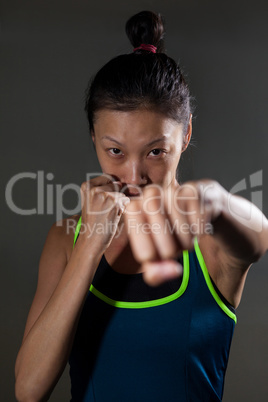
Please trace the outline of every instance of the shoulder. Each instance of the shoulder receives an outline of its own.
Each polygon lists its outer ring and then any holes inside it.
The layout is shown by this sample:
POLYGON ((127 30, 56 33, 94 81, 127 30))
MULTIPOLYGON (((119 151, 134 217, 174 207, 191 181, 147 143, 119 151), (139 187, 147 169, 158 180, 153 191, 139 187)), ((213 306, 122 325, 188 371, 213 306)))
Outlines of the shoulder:
POLYGON ((61 259, 65 258, 67 264, 70 258, 72 251, 73 247, 73 243, 76 227, 80 216, 81 215, 77 214, 55 222, 53 223, 48 232, 46 239, 41 257, 41 262, 45 255, 45 257, 49 256, 53 258, 58 258, 61 254, 61 259))
POLYGON ((72 251, 73 234, 79 217, 78 215, 74 215, 54 223, 50 228, 42 251, 39 263, 39 269, 37 289, 37 295, 44 300, 48 299, 54 290, 58 283, 69 261, 72 251))
POLYGON ((57 285, 58 284, 70 258, 72 250, 73 232, 80 215, 74 215, 68 218, 55 222, 49 229, 43 249, 40 257, 37 288, 34 298, 27 320, 24 336, 25 337, 51 297, 57 285))
POLYGON ((81 215, 74 215, 58 221, 53 223, 48 232, 43 249, 41 256, 40 263, 41 267, 49 264, 46 264, 47 260, 51 260, 55 261, 60 259, 63 263, 64 260, 67 265, 71 255, 74 235, 77 223, 81 215))
POLYGON ((49 235, 51 239, 55 239, 58 243, 64 250, 66 254, 66 258, 67 262, 68 262, 72 253, 74 237, 75 235, 76 227, 81 215, 80 214, 76 214, 56 222, 50 227, 49 235))

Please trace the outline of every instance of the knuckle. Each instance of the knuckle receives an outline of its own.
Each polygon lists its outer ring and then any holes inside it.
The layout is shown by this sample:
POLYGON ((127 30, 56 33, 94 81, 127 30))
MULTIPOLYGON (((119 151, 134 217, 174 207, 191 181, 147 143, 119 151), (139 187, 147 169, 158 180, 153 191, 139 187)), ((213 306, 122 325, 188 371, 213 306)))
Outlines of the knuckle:
POLYGON ((189 250, 193 248, 193 235, 190 233, 187 235, 182 236, 184 237, 180 237, 180 242, 182 246, 183 249, 185 250, 189 250))
POLYGON ((198 198, 198 190, 195 185, 190 183, 185 183, 187 184, 182 185, 179 190, 178 192, 179 196, 183 199, 184 197, 189 198, 198 198))
POLYGON ((138 200, 131 200, 126 206, 126 213, 130 215, 135 214, 141 213, 142 208, 141 207, 141 202, 138 200))
POLYGON ((87 190, 87 182, 83 182, 80 187, 80 189, 83 193, 84 192, 87 190))
POLYGON ((85 181, 81 184, 80 189, 81 191, 86 192, 87 192, 93 189, 94 188, 95 188, 94 182, 93 180, 95 179, 90 179, 92 180, 85 181))
POLYGON ((93 195, 94 193, 94 195, 97 194, 104 193, 103 189, 99 186, 97 187, 92 187, 91 191, 93 195))
POLYGON ((106 198, 106 193, 103 191, 101 191, 97 189, 93 191, 93 195, 94 199, 98 202, 102 202, 102 203, 106 200, 107 196, 106 198))
POLYGON ((170 259, 175 258, 178 252, 178 249, 174 241, 170 241, 167 245, 166 243, 164 248, 163 246, 160 251, 160 252, 162 259, 170 259))
POLYGON ((157 185, 153 184, 154 185, 150 185, 146 187, 145 186, 144 193, 144 197, 147 198, 157 198, 162 195, 162 191, 163 191, 161 187, 157 185))

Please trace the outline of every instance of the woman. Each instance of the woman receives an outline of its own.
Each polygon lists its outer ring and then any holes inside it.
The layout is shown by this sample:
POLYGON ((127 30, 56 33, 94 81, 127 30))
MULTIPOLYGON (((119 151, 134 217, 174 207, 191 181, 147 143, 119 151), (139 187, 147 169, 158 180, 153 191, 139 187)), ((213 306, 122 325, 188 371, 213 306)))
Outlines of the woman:
POLYGON ((235 309, 239 304, 247 273, 251 264, 259 259, 268 249, 268 224, 261 212, 246 200, 230 195, 217 183, 208 179, 179 185, 176 179, 176 172, 181 154, 190 143, 192 112, 189 91, 178 65, 162 51, 164 29, 161 17, 149 12, 141 12, 127 21, 126 30, 134 49, 133 53, 117 57, 105 65, 97 74, 88 89, 86 105, 90 131, 103 174, 81 185, 82 212, 81 216, 74 216, 53 225, 49 232, 40 261, 38 286, 27 321, 23 341, 16 362, 16 396, 19 401, 47 400, 69 359, 73 401, 218 401, 222 399, 224 378, 233 331, 236 320, 235 309), (69 230, 74 220, 76 228, 75 234, 69 230))

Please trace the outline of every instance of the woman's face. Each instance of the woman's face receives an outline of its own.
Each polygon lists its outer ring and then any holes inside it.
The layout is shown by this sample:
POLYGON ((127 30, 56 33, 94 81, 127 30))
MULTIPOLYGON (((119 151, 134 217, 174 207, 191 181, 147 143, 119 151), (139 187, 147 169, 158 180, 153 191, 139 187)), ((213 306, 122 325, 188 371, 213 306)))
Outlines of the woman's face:
POLYGON ((92 136, 96 149, 97 155, 102 171, 107 174, 114 176, 115 180, 119 180, 126 188, 126 195, 132 195, 138 193, 137 189, 153 183, 161 186, 168 185, 175 182, 176 169, 181 155, 182 150, 186 148, 191 136, 191 124, 189 124, 188 134, 184 137, 182 130, 182 125, 166 117, 159 113, 144 109, 126 112, 104 109, 97 112, 95 117, 94 132, 92 136), (186 147, 183 141, 186 140, 186 147))

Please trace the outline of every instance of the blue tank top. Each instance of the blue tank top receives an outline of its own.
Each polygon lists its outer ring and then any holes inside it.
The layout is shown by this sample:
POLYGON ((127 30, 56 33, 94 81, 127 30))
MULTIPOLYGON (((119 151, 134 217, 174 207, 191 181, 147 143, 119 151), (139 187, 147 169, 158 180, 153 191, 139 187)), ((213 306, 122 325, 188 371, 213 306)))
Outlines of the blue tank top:
MULTIPOLYGON (((193 251, 183 251, 183 278, 175 290, 171 285, 168 295, 158 298, 140 296, 142 301, 124 301, 112 298, 108 291, 103 292, 108 263, 103 255, 96 273, 101 271, 105 275, 95 275, 83 307, 69 361, 70 369, 72 401, 97 402, 145 402, 152 401, 156 402, 175 401, 207 402, 222 401, 224 379, 236 318, 234 311, 224 302, 213 285, 196 239, 193 251)), ((128 284, 143 280, 141 274, 123 276, 128 277, 128 284)), ((108 282, 113 289, 112 270, 109 266, 108 282)), ((114 272, 114 281, 119 278, 114 272)))

